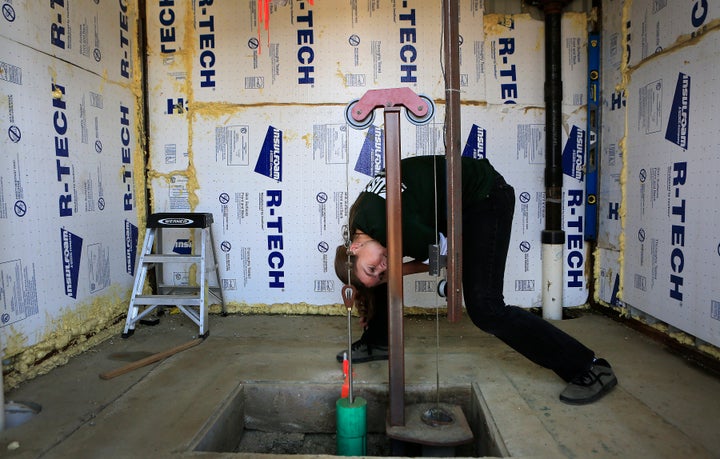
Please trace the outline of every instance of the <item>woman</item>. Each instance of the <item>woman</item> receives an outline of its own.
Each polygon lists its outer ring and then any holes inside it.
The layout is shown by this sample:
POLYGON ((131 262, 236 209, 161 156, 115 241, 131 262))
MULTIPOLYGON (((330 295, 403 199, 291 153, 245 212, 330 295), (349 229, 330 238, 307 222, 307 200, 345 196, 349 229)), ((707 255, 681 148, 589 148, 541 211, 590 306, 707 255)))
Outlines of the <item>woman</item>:
MULTIPOLYGON (((461 162, 462 172, 463 291, 467 314, 478 328, 495 336, 532 361, 553 371, 570 384, 559 396, 562 401, 572 404, 586 404, 597 400, 618 383, 609 363, 603 359, 596 359, 593 351, 547 321, 525 309, 505 304, 503 292, 504 275, 515 203, 514 190, 492 166, 487 159, 463 158, 461 162)), ((353 360, 357 362, 387 357, 386 343, 372 343, 365 337, 387 335, 387 319, 380 319, 380 315, 386 316, 387 297, 377 297, 387 279, 387 249, 385 175, 383 171, 374 178, 360 194, 349 213, 349 245, 337 247, 335 265, 336 273, 343 282, 350 281, 358 290, 357 298, 360 314, 367 327, 362 339, 353 345, 353 360)), ((427 271, 428 246, 442 241, 447 226, 445 156, 421 156, 401 160, 402 190, 403 256, 413 260, 403 264, 403 275, 427 271)))

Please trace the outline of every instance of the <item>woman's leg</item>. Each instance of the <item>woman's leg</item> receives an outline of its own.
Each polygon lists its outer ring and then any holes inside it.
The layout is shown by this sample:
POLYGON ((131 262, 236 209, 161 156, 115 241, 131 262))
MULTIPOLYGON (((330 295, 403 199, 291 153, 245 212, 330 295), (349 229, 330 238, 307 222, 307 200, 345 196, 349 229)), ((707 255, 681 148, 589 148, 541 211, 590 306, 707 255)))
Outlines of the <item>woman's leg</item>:
POLYGON ((593 351, 540 317, 523 308, 505 305, 503 292, 505 267, 510 237, 515 202, 514 189, 500 178, 490 195, 481 205, 473 209, 465 209, 463 219, 463 283, 467 312, 474 324, 483 330, 494 335, 532 361, 555 372, 566 381, 589 369, 594 356, 593 351))

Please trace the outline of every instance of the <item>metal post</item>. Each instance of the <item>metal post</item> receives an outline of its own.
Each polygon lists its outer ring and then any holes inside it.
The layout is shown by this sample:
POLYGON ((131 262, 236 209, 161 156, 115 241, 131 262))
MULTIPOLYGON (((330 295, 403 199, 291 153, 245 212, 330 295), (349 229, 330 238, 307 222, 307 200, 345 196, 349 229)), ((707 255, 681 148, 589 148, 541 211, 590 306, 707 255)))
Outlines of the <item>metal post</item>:
POLYGON ((462 305, 462 205, 461 191, 462 189, 460 135, 461 120, 460 111, 459 67, 459 29, 458 0, 443 0, 444 41, 443 46, 445 63, 446 91, 446 120, 445 133, 447 172, 448 246, 447 278, 448 276, 447 307, 448 320, 452 323, 458 321, 461 315, 462 305))
POLYGON ((404 341, 403 318, 402 233, 401 176, 400 113, 400 107, 386 107, 384 111, 385 131, 385 147, 387 218, 388 282, 388 317, 390 405, 389 422, 390 426, 401 426, 405 424, 404 408, 404 341))

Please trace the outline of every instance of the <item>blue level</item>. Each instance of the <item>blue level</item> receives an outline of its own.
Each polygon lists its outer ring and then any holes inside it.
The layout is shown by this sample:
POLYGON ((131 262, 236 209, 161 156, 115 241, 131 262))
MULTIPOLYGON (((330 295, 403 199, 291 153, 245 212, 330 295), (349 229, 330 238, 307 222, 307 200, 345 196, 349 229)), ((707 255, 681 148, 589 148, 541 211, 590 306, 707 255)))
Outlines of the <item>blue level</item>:
POLYGON ((588 134, 585 182, 586 188, 586 203, 584 237, 588 241, 595 241, 597 237, 597 228, 598 212, 597 205, 598 183, 598 168, 600 140, 600 33, 591 32, 588 36, 588 66, 587 89, 588 94, 587 113, 587 130, 588 134))

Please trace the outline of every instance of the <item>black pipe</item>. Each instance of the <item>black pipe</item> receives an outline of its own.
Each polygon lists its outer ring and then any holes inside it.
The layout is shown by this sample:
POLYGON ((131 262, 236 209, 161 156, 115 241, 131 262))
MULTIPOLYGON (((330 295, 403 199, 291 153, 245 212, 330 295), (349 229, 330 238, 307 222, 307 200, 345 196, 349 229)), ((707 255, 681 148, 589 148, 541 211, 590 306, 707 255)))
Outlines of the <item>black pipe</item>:
POLYGON ((565 3, 561 1, 544 1, 542 6, 545 14, 545 82, 546 128, 546 163, 545 168, 546 210, 545 229, 542 233, 542 243, 553 244, 565 244, 565 234, 562 228, 562 186, 563 182, 562 159, 562 111, 563 89, 561 70, 561 29, 562 9, 565 3))

